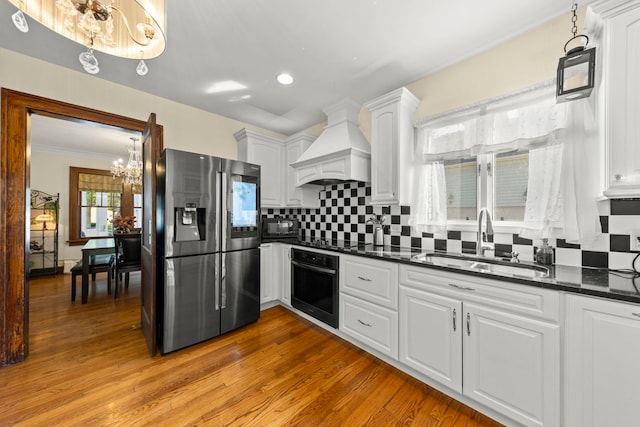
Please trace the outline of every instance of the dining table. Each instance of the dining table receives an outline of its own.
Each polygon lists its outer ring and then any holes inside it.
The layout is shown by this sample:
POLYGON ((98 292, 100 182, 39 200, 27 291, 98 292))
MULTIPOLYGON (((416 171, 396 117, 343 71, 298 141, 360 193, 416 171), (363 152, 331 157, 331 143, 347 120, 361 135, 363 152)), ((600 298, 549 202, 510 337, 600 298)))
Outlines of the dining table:
POLYGON ((115 243, 113 238, 102 238, 100 239, 90 239, 82 248, 82 303, 85 304, 88 299, 88 288, 90 269, 90 260, 92 256, 106 254, 115 254, 115 243))

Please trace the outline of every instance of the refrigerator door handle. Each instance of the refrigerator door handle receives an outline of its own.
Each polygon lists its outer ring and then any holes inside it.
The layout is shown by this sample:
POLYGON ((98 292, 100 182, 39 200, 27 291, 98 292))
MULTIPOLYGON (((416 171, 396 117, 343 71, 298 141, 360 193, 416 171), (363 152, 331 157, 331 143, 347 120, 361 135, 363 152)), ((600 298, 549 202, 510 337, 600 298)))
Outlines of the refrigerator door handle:
POLYGON ((227 198, 229 190, 228 187, 228 175, 224 172, 220 172, 220 178, 221 186, 219 195, 220 201, 219 205, 220 207, 220 214, 218 217, 220 229, 220 251, 227 251, 227 228, 229 220, 229 216, 227 210, 227 198))
POLYGON ((220 310, 220 290, 219 286, 220 280, 220 257, 215 255, 214 262, 214 291, 215 309, 216 311, 220 310))
POLYGON ((220 255, 220 260, 221 258, 220 265, 221 270, 220 277, 220 281, 221 303, 221 309, 226 309, 227 301, 226 273, 226 253, 222 252, 220 255))

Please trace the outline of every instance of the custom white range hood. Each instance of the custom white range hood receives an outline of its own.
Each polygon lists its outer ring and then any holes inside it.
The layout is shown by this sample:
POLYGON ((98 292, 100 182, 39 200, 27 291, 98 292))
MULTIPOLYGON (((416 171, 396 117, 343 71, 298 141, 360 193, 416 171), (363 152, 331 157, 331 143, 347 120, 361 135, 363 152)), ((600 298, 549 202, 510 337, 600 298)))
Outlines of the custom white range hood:
POLYGON ((294 170, 294 181, 296 186, 308 184, 328 185, 350 180, 370 182, 370 165, 371 149, 370 144, 359 129, 357 122, 361 106, 350 99, 345 99, 322 110, 328 117, 328 124, 323 132, 303 154, 295 162, 290 164, 294 170))

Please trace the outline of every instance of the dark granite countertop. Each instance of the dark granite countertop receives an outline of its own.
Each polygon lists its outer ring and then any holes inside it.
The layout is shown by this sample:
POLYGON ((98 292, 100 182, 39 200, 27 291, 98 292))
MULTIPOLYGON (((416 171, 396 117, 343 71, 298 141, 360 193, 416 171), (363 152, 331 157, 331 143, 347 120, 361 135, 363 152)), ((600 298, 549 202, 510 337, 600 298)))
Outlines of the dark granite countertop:
MULTIPOLYGON (((630 273, 623 273, 613 270, 558 265, 548 266, 549 272, 548 277, 524 278, 508 274, 492 273, 439 265, 414 259, 414 256, 423 253, 435 254, 440 252, 433 251, 415 250, 394 246, 375 247, 371 244, 365 244, 354 242, 305 240, 287 240, 282 242, 311 249, 313 248, 395 262, 428 268, 433 268, 461 274, 508 281, 525 285, 595 296, 640 304, 640 277, 636 278, 630 273)), ((520 265, 535 265, 524 261, 520 265)))

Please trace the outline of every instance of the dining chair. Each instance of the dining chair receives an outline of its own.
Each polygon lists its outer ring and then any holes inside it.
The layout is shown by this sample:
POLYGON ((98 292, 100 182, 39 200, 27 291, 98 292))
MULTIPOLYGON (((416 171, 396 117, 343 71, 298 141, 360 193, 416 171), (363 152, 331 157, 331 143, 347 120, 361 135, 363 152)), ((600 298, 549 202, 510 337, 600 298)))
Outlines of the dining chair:
MULTIPOLYGON (((96 255, 90 257, 89 272, 91 275, 92 281, 95 282, 97 273, 103 272, 107 272, 107 286, 108 294, 111 294, 112 279, 114 262, 115 257, 112 255, 96 255)), ((83 266, 82 261, 78 261, 70 270, 71 276, 71 301, 75 301, 76 295, 76 278, 78 275, 82 275, 83 266)))
POLYGON ((115 251, 115 255, 113 263, 113 272, 115 279, 114 298, 118 298, 119 289, 124 274, 124 285, 128 290, 129 282, 129 273, 141 270, 141 233, 126 233, 124 234, 114 234, 115 251))

